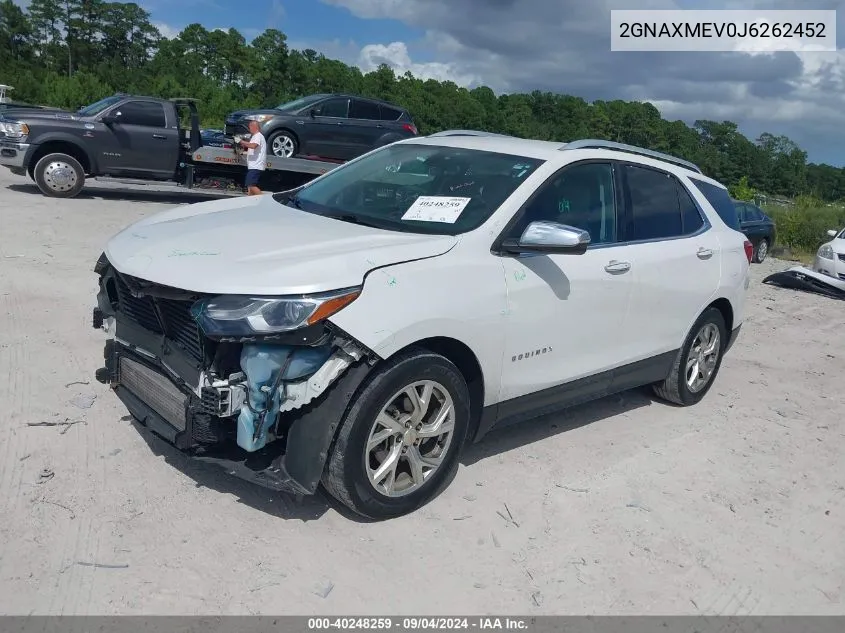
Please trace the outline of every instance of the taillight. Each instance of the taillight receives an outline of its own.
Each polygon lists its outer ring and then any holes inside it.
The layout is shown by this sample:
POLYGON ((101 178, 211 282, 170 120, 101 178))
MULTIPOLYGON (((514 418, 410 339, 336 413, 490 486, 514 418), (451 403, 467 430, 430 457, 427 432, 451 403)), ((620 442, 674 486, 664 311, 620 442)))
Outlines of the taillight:
POLYGON ((418 135, 418 131, 414 124, 407 123, 403 124, 403 129, 404 129, 414 135, 418 135))
POLYGON ((744 244, 744 248, 747 259, 749 264, 751 264, 753 257, 754 250, 753 245, 749 240, 745 240, 744 244))

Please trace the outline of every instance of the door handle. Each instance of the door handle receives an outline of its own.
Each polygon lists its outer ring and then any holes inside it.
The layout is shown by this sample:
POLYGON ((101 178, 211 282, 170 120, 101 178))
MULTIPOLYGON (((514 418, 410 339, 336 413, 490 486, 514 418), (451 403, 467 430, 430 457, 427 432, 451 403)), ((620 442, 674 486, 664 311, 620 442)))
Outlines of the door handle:
POLYGON ((708 259, 713 256, 713 249, 706 249, 702 247, 698 249, 697 254, 698 258, 703 260, 708 259))
POLYGON ((345 124, 342 122, 337 122, 336 125, 338 126, 342 126, 345 124))
POLYGON ((632 265, 628 262, 619 261, 615 260, 611 260, 604 268, 605 271, 609 273, 624 273, 630 270, 631 266, 632 265))
POLYGON ((153 138, 165 140, 168 138, 164 135, 158 134, 152 134, 153 138))
POLYGON ((377 124, 376 127, 380 129, 383 129, 385 126, 381 124, 377 124))

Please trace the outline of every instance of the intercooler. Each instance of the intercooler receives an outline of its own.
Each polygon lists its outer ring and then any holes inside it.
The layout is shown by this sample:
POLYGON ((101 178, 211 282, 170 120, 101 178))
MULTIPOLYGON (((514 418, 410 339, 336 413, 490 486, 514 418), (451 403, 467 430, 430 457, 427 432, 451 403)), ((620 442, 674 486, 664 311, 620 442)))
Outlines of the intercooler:
POLYGON ((152 409, 172 426, 181 431, 186 430, 186 410, 189 396, 181 391, 176 385, 165 376, 149 368, 143 364, 125 356, 119 356, 119 380, 121 385, 152 409))

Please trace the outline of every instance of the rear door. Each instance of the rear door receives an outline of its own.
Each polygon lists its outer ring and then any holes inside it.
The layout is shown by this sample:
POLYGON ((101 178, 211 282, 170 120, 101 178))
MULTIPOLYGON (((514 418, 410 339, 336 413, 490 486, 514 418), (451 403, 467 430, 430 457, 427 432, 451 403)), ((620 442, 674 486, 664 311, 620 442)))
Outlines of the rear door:
POLYGON ((137 99, 126 101, 112 108, 108 112, 118 117, 118 122, 106 125, 110 148, 108 152, 109 161, 115 173, 155 178, 171 178, 175 172, 178 163, 180 142, 177 122, 167 120, 174 117, 172 111, 168 112, 163 103, 150 100, 137 99))
POLYGON ((625 240, 631 247, 631 262, 634 284, 625 343, 634 346, 633 355, 639 361, 679 349, 691 325, 718 290, 721 277, 721 244, 716 231, 712 230, 703 213, 683 184, 671 173, 642 165, 628 164, 624 167, 624 187, 627 202, 625 240))
POLYGON ((752 241, 755 245, 761 240, 769 235, 770 228, 766 217, 759 208, 751 204, 745 203, 747 222, 747 229, 746 234, 753 236, 752 241))
POLYGON ((374 148, 377 142, 387 131, 386 127, 381 120, 381 114, 379 104, 363 99, 352 98, 349 115, 350 135, 355 145, 355 156, 359 156, 374 148))
POLYGON ((313 154, 321 157, 348 160, 355 156, 356 146, 353 129, 349 124, 349 109, 350 99, 343 97, 333 97, 316 104, 314 108, 315 116, 303 118, 306 131, 306 138, 303 143, 304 147, 303 153, 313 154))

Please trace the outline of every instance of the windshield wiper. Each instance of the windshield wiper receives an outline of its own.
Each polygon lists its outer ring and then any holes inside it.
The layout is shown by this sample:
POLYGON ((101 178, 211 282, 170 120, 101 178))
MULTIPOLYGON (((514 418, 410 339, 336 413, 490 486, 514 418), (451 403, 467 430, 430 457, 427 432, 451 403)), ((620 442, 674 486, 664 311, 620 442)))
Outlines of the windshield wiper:
POLYGON ((343 221, 367 227, 383 229, 384 227, 380 225, 364 219, 360 216, 355 214, 342 214, 338 215, 328 215, 325 217, 329 217, 343 221))

